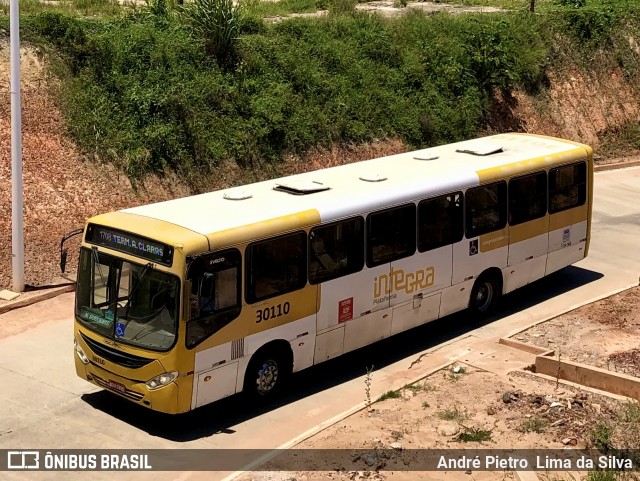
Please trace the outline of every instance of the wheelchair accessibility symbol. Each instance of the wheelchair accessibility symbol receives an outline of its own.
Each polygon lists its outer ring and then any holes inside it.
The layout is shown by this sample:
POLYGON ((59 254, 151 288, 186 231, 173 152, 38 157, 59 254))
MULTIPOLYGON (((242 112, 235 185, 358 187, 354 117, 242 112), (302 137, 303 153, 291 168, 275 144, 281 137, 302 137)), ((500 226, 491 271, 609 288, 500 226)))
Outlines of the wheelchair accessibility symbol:
POLYGON ((116 326, 116 331, 115 333, 116 337, 123 337, 125 333, 125 324, 123 323, 117 323, 116 326))
POLYGON ((478 254, 478 239, 473 239, 475 240, 471 240, 469 244, 469 255, 472 256, 478 254))

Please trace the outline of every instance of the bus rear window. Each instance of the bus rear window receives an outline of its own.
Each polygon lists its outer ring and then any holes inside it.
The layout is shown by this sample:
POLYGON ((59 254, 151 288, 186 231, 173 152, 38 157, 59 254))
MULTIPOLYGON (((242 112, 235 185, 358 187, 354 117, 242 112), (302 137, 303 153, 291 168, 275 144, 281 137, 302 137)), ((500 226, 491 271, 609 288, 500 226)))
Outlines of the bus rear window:
POLYGON ((586 163, 581 163, 561 167, 549 170, 549 210, 551 214, 582 205, 586 202, 586 163))

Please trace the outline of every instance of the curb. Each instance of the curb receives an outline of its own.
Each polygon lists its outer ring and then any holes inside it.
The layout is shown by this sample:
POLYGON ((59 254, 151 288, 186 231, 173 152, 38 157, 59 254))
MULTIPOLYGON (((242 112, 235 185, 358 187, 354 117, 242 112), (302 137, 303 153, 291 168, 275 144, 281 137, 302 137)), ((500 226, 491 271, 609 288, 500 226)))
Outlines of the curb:
POLYGON ((618 163, 606 164, 594 165, 594 172, 598 172, 614 170, 623 169, 623 168, 640 166, 640 160, 638 161, 622 162, 618 163))
POLYGON ((64 293, 75 291, 75 283, 70 283, 72 284, 63 285, 44 290, 40 292, 35 291, 23 293, 17 300, 11 301, 0 306, 0 315, 4 314, 13 310, 29 306, 35 303, 50 299, 64 293))

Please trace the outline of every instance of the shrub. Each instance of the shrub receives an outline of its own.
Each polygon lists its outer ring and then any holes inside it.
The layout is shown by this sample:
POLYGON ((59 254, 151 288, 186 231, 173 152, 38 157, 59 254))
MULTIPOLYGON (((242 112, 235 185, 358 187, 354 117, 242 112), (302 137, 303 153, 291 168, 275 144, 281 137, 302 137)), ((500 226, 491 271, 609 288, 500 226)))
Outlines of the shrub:
POLYGON ((204 44, 206 51, 215 57, 221 66, 228 67, 234 64, 237 59, 237 44, 242 22, 242 8, 240 4, 234 5, 232 0, 195 0, 194 2, 183 7, 183 16, 192 26, 204 44))

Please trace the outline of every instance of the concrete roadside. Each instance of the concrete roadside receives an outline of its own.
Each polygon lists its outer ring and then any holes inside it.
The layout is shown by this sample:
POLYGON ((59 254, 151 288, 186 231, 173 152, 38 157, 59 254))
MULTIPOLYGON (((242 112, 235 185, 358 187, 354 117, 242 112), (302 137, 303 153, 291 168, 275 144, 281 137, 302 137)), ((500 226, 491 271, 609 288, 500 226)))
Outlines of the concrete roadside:
POLYGON ((0 315, 4 314, 13 310, 25 307, 46 300, 53 298, 65 293, 74 291, 76 286, 74 279, 59 279, 59 281, 49 286, 38 287, 30 288, 13 299, 9 300, 0 299, 0 315))

